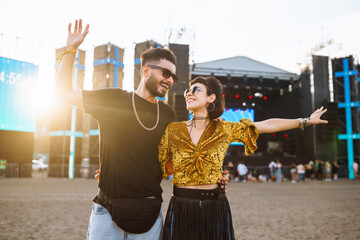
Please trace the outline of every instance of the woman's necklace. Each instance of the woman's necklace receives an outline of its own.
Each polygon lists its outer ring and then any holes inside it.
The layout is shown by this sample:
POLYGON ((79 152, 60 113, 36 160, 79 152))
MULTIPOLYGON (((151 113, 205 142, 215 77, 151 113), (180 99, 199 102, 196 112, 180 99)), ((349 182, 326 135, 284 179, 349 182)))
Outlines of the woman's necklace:
MULTIPOLYGON (((198 117, 194 116, 193 119, 189 120, 191 121, 186 122, 186 124, 189 128, 190 127, 189 133, 190 135, 194 126, 196 129, 196 121, 194 120, 205 120, 210 118, 208 117, 198 117)), ((205 127, 206 129, 206 126, 205 127)))
POLYGON ((157 118, 155 126, 151 128, 149 128, 145 126, 144 125, 141 121, 137 113, 135 105, 135 92, 133 92, 132 99, 132 104, 135 115, 138 122, 144 129, 148 131, 152 131, 152 130, 156 129, 157 126, 159 122, 159 99, 157 102, 157 118))

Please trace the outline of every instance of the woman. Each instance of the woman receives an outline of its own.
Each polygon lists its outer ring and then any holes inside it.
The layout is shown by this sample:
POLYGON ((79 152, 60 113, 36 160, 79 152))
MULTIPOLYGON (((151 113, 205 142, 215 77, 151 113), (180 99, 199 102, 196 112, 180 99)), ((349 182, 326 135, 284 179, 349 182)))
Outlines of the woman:
POLYGON ((190 88, 185 93, 187 108, 194 116, 192 120, 185 122, 176 122, 168 124, 159 146, 159 160, 165 178, 169 173, 174 173, 173 184, 173 196, 170 201, 164 226, 163 239, 235 239, 231 215, 230 207, 226 197, 216 183, 221 173, 224 158, 230 143, 235 141, 245 143, 245 155, 250 155, 257 149, 256 140, 259 134, 276 132, 309 125, 328 122, 320 119, 321 115, 326 111, 321 108, 314 112, 309 119, 294 119, 290 120, 280 119, 270 119, 265 121, 253 123, 250 119, 243 119, 239 122, 230 122, 218 120, 224 110, 223 90, 220 82, 215 77, 198 77, 190 82, 190 88))
POLYGON ((332 167, 329 161, 327 161, 329 160, 325 161, 325 168, 324 166, 325 170, 325 181, 329 181, 330 183, 331 179, 331 167, 332 167))
POLYGON ((278 182, 282 182, 282 165, 279 159, 278 160, 277 158, 275 167, 276 171, 276 181, 278 182))

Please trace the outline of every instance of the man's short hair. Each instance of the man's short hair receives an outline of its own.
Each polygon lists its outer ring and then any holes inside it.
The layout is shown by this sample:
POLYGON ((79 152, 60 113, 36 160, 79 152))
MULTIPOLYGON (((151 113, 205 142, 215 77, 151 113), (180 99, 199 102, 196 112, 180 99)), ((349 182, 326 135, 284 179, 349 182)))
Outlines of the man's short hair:
POLYGON ((171 62, 175 65, 176 65, 176 57, 174 53, 170 50, 162 48, 152 48, 154 49, 149 49, 142 53, 140 57, 141 59, 141 68, 146 65, 150 62, 155 61, 157 62, 163 59, 167 60, 171 62))

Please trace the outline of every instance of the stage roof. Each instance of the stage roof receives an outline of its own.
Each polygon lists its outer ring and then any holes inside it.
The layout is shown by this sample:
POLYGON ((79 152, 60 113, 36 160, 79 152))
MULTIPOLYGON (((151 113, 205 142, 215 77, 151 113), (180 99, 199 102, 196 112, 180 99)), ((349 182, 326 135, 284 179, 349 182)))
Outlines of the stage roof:
POLYGON ((212 75, 217 76, 224 76, 239 77, 258 78, 262 77, 264 79, 294 80, 298 80, 298 75, 261 62, 244 56, 236 56, 233 57, 200 63, 196 63, 191 66, 191 74, 199 76, 208 76, 212 75))

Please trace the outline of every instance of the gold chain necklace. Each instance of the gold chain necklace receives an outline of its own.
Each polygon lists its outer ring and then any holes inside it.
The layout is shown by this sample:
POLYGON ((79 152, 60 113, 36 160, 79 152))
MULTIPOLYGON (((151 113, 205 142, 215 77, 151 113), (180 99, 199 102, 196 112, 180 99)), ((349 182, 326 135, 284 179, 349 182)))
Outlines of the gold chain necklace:
POLYGON ((145 126, 144 125, 140 120, 140 119, 137 113, 135 105, 135 92, 133 92, 132 98, 132 102, 133 108, 136 118, 138 122, 144 129, 148 131, 152 131, 152 130, 156 129, 157 126, 159 122, 159 99, 157 102, 157 120, 155 126, 151 128, 149 128, 145 126))

